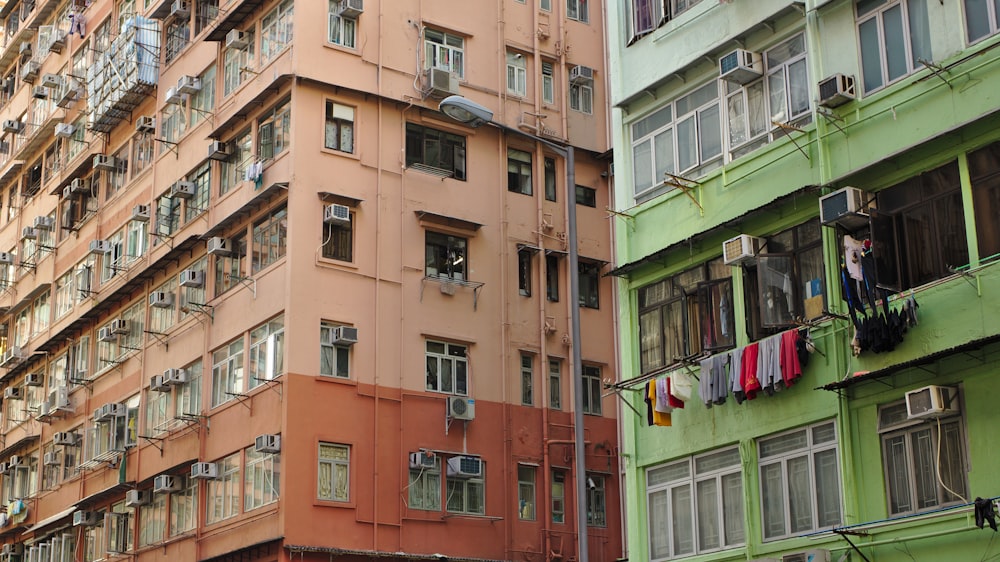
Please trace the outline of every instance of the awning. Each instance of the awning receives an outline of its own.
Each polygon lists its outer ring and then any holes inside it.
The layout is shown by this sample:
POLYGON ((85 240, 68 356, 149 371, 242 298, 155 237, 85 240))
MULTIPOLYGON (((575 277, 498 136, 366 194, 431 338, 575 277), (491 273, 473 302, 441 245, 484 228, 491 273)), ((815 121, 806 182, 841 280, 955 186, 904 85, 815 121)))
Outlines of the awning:
POLYGON ((540 251, 539 247, 535 245, 526 243, 519 243, 516 245, 518 253, 523 251, 533 253, 531 254, 537 253, 540 251))
POLYGON ((18 450, 41 439, 38 434, 34 435, 27 435, 10 445, 0 450, 0 459, 5 459, 18 450))
POLYGON ((364 200, 357 198, 329 192, 319 192, 318 195, 323 202, 329 204, 333 203, 345 205, 354 208, 358 207, 364 200))
POLYGON ((22 534, 25 534, 37 532, 55 523, 77 511, 77 507, 74 506, 47 518, 37 522, 25 530, 22 534))
POLYGON ((264 0, 245 0, 235 4, 219 14, 219 21, 211 30, 206 38, 207 41, 221 41, 225 39, 227 33, 238 26, 251 15, 254 10, 264 4, 264 0))
POLYGON ((473 232, 478 230, 484 225, 472 221, 435 213, 423 210, 419 210, 414 212, 417 214, 418 220, 440 225, 473 232))
POLYGON ((74 508, 78 508, 89 505, 99 503, 114 496, 116 496, 129 489, 133 489, 132 485, 125 483, 118 483, 97 492, 91 494, 79 500, 74 504, 74 508))
POLYGON ((228 215, 220 220, 200 237, 206 240, 223 234, 237 223, 255 213, 259 210, 270 204, 278 195, 288 190, 289 182, 276 182, 265 188, 260 190, 244 204, 228 215))

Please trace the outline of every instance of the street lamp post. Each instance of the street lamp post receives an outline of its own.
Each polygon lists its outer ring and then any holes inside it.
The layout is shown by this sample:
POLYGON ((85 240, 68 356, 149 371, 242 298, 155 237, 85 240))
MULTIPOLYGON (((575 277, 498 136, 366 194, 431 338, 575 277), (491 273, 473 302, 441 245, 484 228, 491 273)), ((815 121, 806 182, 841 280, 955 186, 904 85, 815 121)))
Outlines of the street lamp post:
POLYGON ((439 105, 439 110, 453 119, 474 128, 487 124, 506 132, 528 138, 544 145, 564 158, 566 165, 568 263, 570 282, 571 336, 570 346, 572 354, 574 399, 574 435, 578 545, 578 562, 588 562, 587 517, 587 482, 585 462, 582 367, 581 363, 579 285, 575 175, 575 158, 573 146, 558 144, 538 136, 493 121, 493 112, 486 108, 459 95, 446 97, 439 105))

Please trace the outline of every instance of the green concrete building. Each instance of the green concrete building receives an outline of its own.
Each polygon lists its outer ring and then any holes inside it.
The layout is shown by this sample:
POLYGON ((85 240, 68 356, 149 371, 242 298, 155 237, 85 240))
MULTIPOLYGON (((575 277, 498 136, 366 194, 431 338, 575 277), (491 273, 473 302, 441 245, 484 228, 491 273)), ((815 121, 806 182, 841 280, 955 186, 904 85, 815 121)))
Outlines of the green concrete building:
POLYGON ((1000 555, 997 532, 977 527, 974 499, 1000 497, 1000 440, 994 432, 1000 414, 1000 47, 1000 2, 991 0, 616 0, 608 3, 614 153, 616 262, 611 273, 619 279, 621 379, 614 387, 623 403, 621 448, 629 560, 916 561, 996 560, 1000 555), (790 330, 810 338, 816 349, 792 386, 739 403, 726 370, 714 382, 729 389, 724 402, 705 407, 701 387, 710 376, 701 361, 760 359, 756 376, 773 376, 763 367, 777 337, 790 330), (669 427, 647 425, 646 382, 669 378, 675 386, 693 375, 700 377, 683 409, 673 410, 669 427), (912 299, 919 305, 916 324, 881 330, 868 293, 880 313, 900 314, 912 299), (854 241, 863 245, 860 273, 855 267, 854 241))

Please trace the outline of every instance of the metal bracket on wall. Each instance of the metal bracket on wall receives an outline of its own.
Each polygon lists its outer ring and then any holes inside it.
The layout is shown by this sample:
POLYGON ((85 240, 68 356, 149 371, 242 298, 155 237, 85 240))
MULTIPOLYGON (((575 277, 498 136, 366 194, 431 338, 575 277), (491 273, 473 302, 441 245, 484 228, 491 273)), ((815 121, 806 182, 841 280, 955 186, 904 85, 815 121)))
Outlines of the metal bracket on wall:
POLYGON ((704 216, 704 210, 700 201, 691 193, 696 189, 702 187, 699 182, 678 176, 669 173, 665 173, 664 185, 671 186, 681 190, 699 209, 701 216, 704 216))

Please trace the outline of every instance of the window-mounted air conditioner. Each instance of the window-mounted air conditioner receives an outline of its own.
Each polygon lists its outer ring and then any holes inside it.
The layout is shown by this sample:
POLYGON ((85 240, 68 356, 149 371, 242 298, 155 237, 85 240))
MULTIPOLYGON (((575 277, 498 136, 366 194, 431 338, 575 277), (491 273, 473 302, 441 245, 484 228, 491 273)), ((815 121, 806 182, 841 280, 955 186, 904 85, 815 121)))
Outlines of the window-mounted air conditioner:
POLYGON ((79 96, 80 90, 78 85, 74 79, 68 79, 66 85, 59 90, 57 98, 56 105, 61 108, 70 108, 79 96))
POLYGON ((329 224, 348 224, 351 222, 350 211, 350 207, 339 204, 332 204, 324 206, 324 223, 329 224))
POLYGON ((14 265, 14 254, 7 252, 0 252, 0 265, 14 265))
POLYGON ((420 451, 416 452, 409 453, 409 467, 412 469, 428 468, 429 469, 435 468, 437 460, 437 456, 434 452, 428 451, 420 451))
POLYGON ((73 193, 90 193, 90 183, 89 178, 77 178, 72 180, 69 186, 73 193))
POLYGON ((32 226, 26 226, 22 228, 21 239, 28 239, 33 240, 37 239, 37 233, 32 226))
POLYGON ((459 93, 459 86, 460 82, 458 74, 447 69, 437 68, 428 68, 426 72, 427 85, 431 95, 435 96, 442 97, 459 93))
POLYGON ((169 308, 173 306, 174 298, 174 293, 163 291, 155 291, 150 293, 149 300, 149 306, 156 308, 169 308))
POLYGON ((340 0, 338 13, 341 18, 355 19, 363 13, 363 0, 340 0))
POLYGON ((874 196, 860 189, 853 187, 846 187, 822 197, 819 201, 820 207, 820 220, 823 225, 839 224, 850 230, 858 228, 868 223, 870 210, 876 208, 874 196))
POLYGON ((129 335, 131 328, 130 321, 126 319, 115 319, 111 321, 109 326, 112 332, 116 334, 123 335, 129 335))
POLYGON ((98 240, 92 240, 89 245, 89 253, 94 254, 106 254, 111 252, 112 247, 109 241, 97 239, 98 240))
POLYGON ((47 99, 49 94, 48 89, 44 86, 34 86, 32 89, 32 98, 37 99, 43 100, 47 99))
POLYGON ((51 408, 50 404, 46 401, 42 401, 38 406, 38 410, 37 419, 38 419, 44 422, 51 412, 51 408))
POLYGON ((227 145, 225 142, 216 140, 210 143, 208 150, 208 158, 212 160, 222 161, 226 160, 231 156, 227 145))
POLYGON ((201 79, 197 77, 186 75, 182 75, 179 80, 176 87, 178 92, 182 94, 195 94, 201 91, 202 87, 201 79))
POLYGON ((594 74, 593 68, 582 65, 577 65, 570 69, 569 79, 570 83, 575 85, 582 84, 589 84, 593 82, 594 74))
POLYGON ((108 327, 101 327, 98 331, 98 341, 105 342, 114 342, 118 340, 118 336, 108 327))
POLYGON ((198 479, 214 479, 218 477, 218 468, 215 463, 205 462, 199 462, 191 464, 191 478, 198 479))
POLYGON ((19 134, 23 130, 24 126, 23 122, 19 120, 4 120, 2 127, 5 133, 19 134))
MULTIPOLYGON (((72 405, 69 396, 69 391, 68 387, 64 385, 60 385, 50 390, 47 401, 50 407, 50 412, 72 412, 72 405)), ((76 433, 69 433, 75 440, 76 433)), ((74 444, 75 442, 69 444, 74 444)))
POLYGON ((819 97, 818 104, 828 108, 833 108, 844 104, 856 98, 855 80, 853 76, 837 73, 823 80, 818 83, 819 97))
POLYGON ((170 392, 170 386, 164 383, 162 375, 155 375, 150 378, 149 389, 150 391, 161 392, 170 392))
POLYGON ((76 511, 73 515, 73 526, 83 526, 92 527, 98 525, 102 520, 102 513, 94 511, 76 511))
POLYGON ((141 116, 137 119, 135 128, 137 132, 146 133, 154 133, 155 129, 156 121, 155 116, 141 116))
POLYGON ((953 387, 931 385, 916 390, 907 392, 905 398, 907 409, 907 415, 909 419, 937 418, 958 414, 960 412, 958 400, 958 390, 953 387))
POLYGON ((110 155, 99 154, 94 156, 93 161, 93 168, 101 170, 114 170, 116 166, 116 161, 115 157, 110 155))
MULTIPOLYGON (((63 187, 62 195, 63 199, 68 199, 72 198, 73 194, 73 192, 71 188, 71 186, 67 185, 63 187)), ((66 212, 64 210, 64 216, 66 216, 66 212)), ((67 208, 69 207, 68 205, 67 208)))
POLYGON ((118 417, 124 417, 127 412, 127 406, 123 403, 107 403, 94 410, 93 419, 96 422, 103 422, 111 420, 118 417))
POLYGON ((66 45, 67 32, 61 29, 53 29, 50 38, 48 49, 51 52, 60 54, 66 45))
POLYGON ((226 34, 225 41, 225 47, 229 49, 243 49, 249 46, 249 42, 247 34, 244 31, 233 29, 226 34))
POLYGON ((10 470, 6 462, 0 462, 0 474, 8 474, 10 470))
POLYGON ((10 543, 3 545, 2 550, 0 550, 0 554, 7 557, 16 556, 21 556, 24 550, 23 543, 10 543))
POLYGON ((179 105, 183 103, 184 99, 184 95, 175 88, 177 87, 170 87, 166 92, 164 100, 166 104, 179 105))
POLYGON ((39 387, 43 386, 44 382, 44 375, 38 371, 34 373, 29 373, 25 376, 24 385, 30 387, 39 387))
POLYGON ((452 477, 465 478, 482 477, 482 461, 480 457, 461 455, 452 457, 447 460, 447 476, 452 477))
POLYGON ((22 456, 18 455, 13 455, 8 459, 7 464, 9 468, 20 466, 23 460, 22 456))
POLYGON ((187 370, 180 368, 170 368, 165 370, 162 375, 164 384, 169 385, 181 385, 187 383, 187 370))
POLYGON ((183 486, 183 477, 174 475, 161 474, 155 477, 153 485, 153 493, 170 493, 180 491, 183 486))
POLYGON ((44 453, 43 458, 43 464, 46 466, 58 466, 60 463, 60 459, 59 452, 52 451, 44 453))
POLYGON ((126 507, 138 507, 148 505, 152 499, 150 490, 138 490, 134 489, 126 491, 125 498, 125 503, 126 507))
POLYGON ((218 237, 212 237, 207 242, 207 253, 211 255, 222 256, 230 256, 232 253, 231 243, 229 239, 218 237))
POLYGON ((33 229, 41 231, 51 231, 54 227, 54 218, 47 216, 35 216, 33 223, 33 229))
POLYGON ((723 256, 725 265, 737 265, 745 263, 754 259, 764 245, 765 241, 764 239, 744 234, 738 236, 725 241, 723 244, 723 256))
POLYGON ((204 286, 205 275, 204 271, 192 269, 186 269, 181 271, 178 277, 178 284, 182 287, 200 288, 204 286))
POLYGON ((719 60, 720 76, 724 80, 741 84, 745 84, 759 78, 762 74, 762 63, 761 54, 742 49, 737 49, 722 56, 719 60))
POLYGON ((358 342, 358 328, 347 326, 339 326, 332 329, 330 333, 330 345, 348 346, 358 342))
POLYGON ((830 551, 825 549, 812 549, 810 550, 782 555, 781 562, 830 562, 830 551))
POLYGON ((33 51, 33 47, 32 42, 28 41, 23 41, 19 46, 19 55, 23 57, 31 56, 33 51))
POLYGON ((177 181, 172 185, 169 193, 170 197, 174 197, 182 199, 190 199, 196 195, 196 187, 194 182, 186 181, 177 181))
POLYGON ((22 387, 9 387, 4 390, 3 396, 5 400, 21 400, 23 396, 22 387))
POLYGON ((53 442, 55 445, 68 446, 73 446, 77 444, 78 434, 71 432, 58 432, 53 435, 53 442))
POLYGON ((40 64, 33 60, 25 62, 22 68, 21 75, 22 80, 27 83, 34 83, 38 76, 40 69, 40 64))
POLYGON ((133 207, 131 215, 131 220, 135 221, 148 222, 151 217, 151 209, 150 205, 144 204, 138 204, 133 207))
POLYGON ((447 398, 448 410, 448 416, 453 419, 470 421, 475 419, 475 402, 472 398, 457 396, 450 396, 447 398))
POLYGON ((255 440, 255 452, 260 453, 265 453, 270 454, 279 453, 281 448, 280 441, 280 435, 274 434, 264 434, 256 437, 255 440))
POLYGON ((190 7, 187 0, 174 0, 171 6, 169 14, 170 17, 179 18, 186 18, 190 17, 190 7))
POLYGON ((51 88, 57 88, 63 85, 64 79, 63 75, 52 73, 46 73, 42 75, 41 84, 42 87, 51 88))
POLYGON ((24 353, 21 347, 15 345, 9 347, 0 360, 0 366, 6 366, 14 362, 23 360, 25 357, 24 353))

